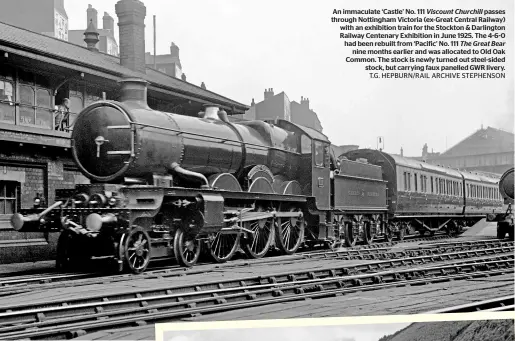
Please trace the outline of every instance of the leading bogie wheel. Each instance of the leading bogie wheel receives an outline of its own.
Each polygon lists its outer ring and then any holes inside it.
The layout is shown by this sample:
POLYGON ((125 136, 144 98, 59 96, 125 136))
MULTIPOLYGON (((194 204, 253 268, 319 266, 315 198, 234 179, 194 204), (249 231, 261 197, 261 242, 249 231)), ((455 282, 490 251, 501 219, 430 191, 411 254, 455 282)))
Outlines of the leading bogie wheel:
MULTIPOLYGON (((279 217, 276 221, 276 240, 279 248, 283 254, 290 255, 295 253, 298 249, 302 243, 304 238, 304 232, 305 222, 303 218, 295 217, 279 217)), ((291 208, 288 212, 297 212, 297 209, 291 208)))
POLYGON ((56 253, 56 267, 58 270, 65 271, 71 270, 74 261, 72 251, 73 247, 72 246, 72 237, 69 231, 63 231, 60 235, 58 239, 56 253))
POLYGON ((151 247, 150 238, 147 232, 142 227, 134 227, 124 236, 123 243, 124 264, 130 272, 137 274, 146 270, 151 258, 151 247))
MULTIPOLYGON (((266 218, 252 221, 244 222, 244 227, 254 233, 249 233, 248 238, 242 246, 243 250, 249 257, 254 259, 261 258, 266 255, 271 245, 273 239, 274 233, 273 235, 274 222, 272 217, 266 218)), ((258 209, 258 212, 262 212, 264 209, 258 209)))
POLYGON ((210 244, 209 250, 211 256, 216 262, 221 263, 228 261, 233 257, 239 246, 240 238, 240 233, 226 234, 218 232, 213 240, 210 244))
POLYGON ((200 240, 196 239, 194 235, 188 233, 183 227, 179 227, 176 231, 174 239, 174 254, 176 259, 181 266, 187 267, 191 267, 196 264, 199 258, 201 251, 201 244, 200 240))

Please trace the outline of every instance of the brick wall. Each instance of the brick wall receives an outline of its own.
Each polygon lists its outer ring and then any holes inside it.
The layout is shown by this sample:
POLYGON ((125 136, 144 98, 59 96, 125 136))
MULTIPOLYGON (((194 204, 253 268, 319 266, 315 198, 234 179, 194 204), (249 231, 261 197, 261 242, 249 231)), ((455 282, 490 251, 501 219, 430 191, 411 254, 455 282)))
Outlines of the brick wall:
MULTIPOLYGON (((17 155, 0 153, 0 180, 16 181, 20 183, 20 208, 33 208, 33 200, 38 192, 45 200, 45 204, 50 206, 55 200, 55 190, 73 188, 77 183, 90 183, 75 167, 70 156, 66 155, 56 158, 52 151, 27 146, 22 148, 16 148, 17 155)), ((55 258, 55 250, 58 233, 18 233, 11 228, 9 222, 10 216, 0 215, 0 263, 31 262, 55 258)), ((13 150, 14 146, 10 146, 4 150, 13 150)))

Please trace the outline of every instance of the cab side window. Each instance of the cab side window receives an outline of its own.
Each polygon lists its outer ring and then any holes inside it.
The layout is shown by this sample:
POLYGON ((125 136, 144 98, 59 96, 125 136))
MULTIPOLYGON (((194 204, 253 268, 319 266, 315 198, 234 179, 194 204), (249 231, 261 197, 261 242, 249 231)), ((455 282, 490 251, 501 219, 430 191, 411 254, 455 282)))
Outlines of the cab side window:
POLYGON ((304 154, 310 154, 312 153, 311 148, 311 140, 308 136, 304 135, 301 135, 301 153, 304 154))
POLYGON ((322 143, 319 141, 314 141, 315 153, 314 158, 316 167, 317 166, 322 167, 324 166, 325 156, 325 149, 323 143, 322 143))

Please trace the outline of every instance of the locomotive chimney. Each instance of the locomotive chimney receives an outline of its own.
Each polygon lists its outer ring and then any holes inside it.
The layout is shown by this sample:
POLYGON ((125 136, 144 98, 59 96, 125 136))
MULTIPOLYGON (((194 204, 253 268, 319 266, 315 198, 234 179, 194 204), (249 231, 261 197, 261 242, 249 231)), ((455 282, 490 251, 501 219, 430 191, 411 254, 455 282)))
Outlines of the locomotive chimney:
POLYGON ((121 0, 116 3, 115 8, 118 18, 120 53, 120 59, 121 65, 134 71, 146 73, 145 52, 145 28, 144 21, 146 14, 146 8, 142 2, 138 0, 121 0))
POLYGON ((147 86, 148 82, 142 79, 138 78, 127 78, 118 82, 121 84, 120 98, 120 102, 127 102, 142 107, 140 108, 149 109, 147 102, 147 86))

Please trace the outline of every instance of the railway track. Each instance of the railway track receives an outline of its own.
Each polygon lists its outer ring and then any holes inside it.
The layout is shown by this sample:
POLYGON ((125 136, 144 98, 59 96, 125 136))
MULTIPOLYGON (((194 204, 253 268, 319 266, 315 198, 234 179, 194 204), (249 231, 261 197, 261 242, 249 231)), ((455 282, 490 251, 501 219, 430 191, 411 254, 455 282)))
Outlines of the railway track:
MULTIPOLYGON (((197 315, 292 301, 330 297, 357 291, 378 290, 394 286, 416 285, 513 273, 514 253, 504 256, 491 256, 480 259, 456 261, 452 264, 420 266, 422 257, 417 262, 414 258, 395 261, 387 261, 335 269, 322 269, 317 271, 273 274, 266 276, 219 281, 187 286, 166 287, 112 295, 101 295, 44 303, 36 305, 22 305, 3 307, 0 316, 0 339, 56 339, 69 338, 104 329, 126 327, 173 320, 197 315), (410 265, 408 269, 397 269, 410 265)), ((430 256, 423 256, 430 262, 430 256)))
MULTIPOLYGON (((0 296, 2 287, 6 287, 16 285, 21 285, 33 283, 38 284, 52 283, 76 279, 96 277, 101 276, 105 276, 105 274, 97 272, 93 273, 89 272, 81 273, 63 273, 40 271, 34 271, 30 270, 28 271, 14 273, 8 277, 4 277, 0 282, 0 296)), ((280 262, 291 259, 301 259, 305 257, 310 257, 311 253, 316 255, 310 258, 317 257, 321 254, 330 252, 326 248, 324 252, 322 247, 316 250, 302 251, 290 256, 277 255, 260 259, 236 259, 232 262, 220 264, 216 264, 208 262, 199 263, 197 266, 202 266, 209 265, 221 267, 234 265, 241 266, 241 261, 246 264, 263 263, 269 263, 280 262)), ((348 248, 344 251, 351 253, 355 250, 372 249, 387 249, 386 246, 392 246, 404 242, 411 242, 437 240, 453 238, 443 234, 430 237, 407 236, 404 241, 397 241, 377 243, 370 245, 360 245, 348 248)), ((156 267, 146 272, 150 274, 164 270, 174 269, 172 271, 180 270, 187 271, 190 269, 180 267, 179 265, 171 265, 173 266, 156 267)), ((154 265, 163 261, 158 259, 153 261, 154 265)))
POLYGON ((483 311, 491 312, 500 311, 515 311, 515 296, 513 295, 508 296, 482 301, 450 307, 432 311, 425 313, 427 314, 450 313, 461 313, 483 311))
POLYGON ((163 269, 151 270, 139 275, 126 274, 106 276, 101 274, 93 274, 89 273, 35 277, 3 279, 0 283, 0 296, 12 295, 30 291, 48 288, 88 285, 101 283, 126 281, 133 279, 182 276, 186 274, 191 275, 239 267, 265 265, 273 263, 285 264, 289 262, 313 261, 317 259, 336 260, 383 260, 430 255, 443 255, 449 253, 463 251, 486 250, 482 255, 506 252, 513 249, 514 243, 497 240, 479 240, 481 241, 454 243, 446 247, 442 246, 395 251, 391 251, 387 248, 357 249, 311 253, 265 259, 241 262, 237 261, 223 264, 207 264, 188 269, 180 267, 167 267, 163 269))

